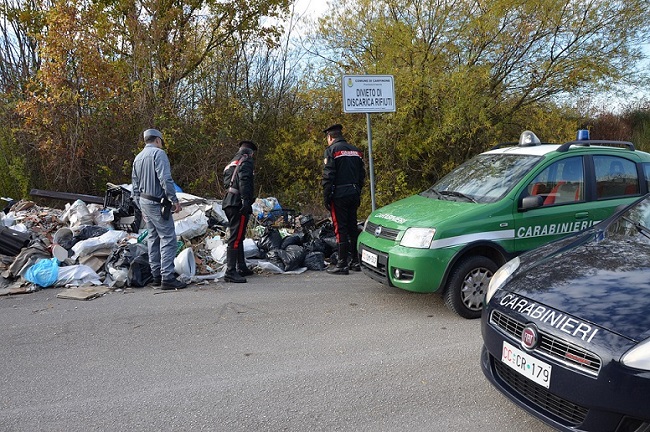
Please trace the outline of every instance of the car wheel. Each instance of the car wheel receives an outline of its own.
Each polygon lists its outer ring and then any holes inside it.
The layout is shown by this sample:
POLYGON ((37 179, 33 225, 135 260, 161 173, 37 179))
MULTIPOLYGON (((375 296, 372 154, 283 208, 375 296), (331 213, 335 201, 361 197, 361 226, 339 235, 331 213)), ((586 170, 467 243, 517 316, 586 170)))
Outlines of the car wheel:
POLYGON ((450 276, 444 295, 444 300, 447 307, 462 317, 469 319, 475 319, 480 317, 484 304, 485 296, 490 281, 493 275, 499 266, 489 258, 481 256, 470 256, 459 261, 455 266, 450 276))

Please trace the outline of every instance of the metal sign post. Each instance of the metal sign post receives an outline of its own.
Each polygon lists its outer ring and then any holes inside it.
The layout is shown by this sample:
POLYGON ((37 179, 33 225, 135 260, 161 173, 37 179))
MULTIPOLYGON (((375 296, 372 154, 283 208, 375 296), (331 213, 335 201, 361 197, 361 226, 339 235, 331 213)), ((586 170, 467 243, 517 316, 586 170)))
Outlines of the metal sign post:
POLYGON ((375 192, 374 169, 372 153, 372 135, 370 113, 396 112, 394 93, 394 81, 392 75, 342 75, 343 109, 344 113, 365 113, 367 121, 368 139, 369 172, 372 207, 373 212, 376 207, 375 192))

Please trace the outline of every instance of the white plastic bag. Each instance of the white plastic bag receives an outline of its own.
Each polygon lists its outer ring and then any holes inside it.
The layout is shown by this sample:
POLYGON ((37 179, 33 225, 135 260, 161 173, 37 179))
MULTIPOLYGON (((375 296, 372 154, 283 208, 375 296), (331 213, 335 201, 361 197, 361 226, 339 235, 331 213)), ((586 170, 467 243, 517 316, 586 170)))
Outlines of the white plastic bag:
POLYGON ((87 207, 85 203, 81 200, 76 200, 67 210, 61 218, 65 221, 69 221, 71 227, 74 227, 93 224, 93 217, 87 207))
POLYGON ((215 248, 211 249, 211 255, 213 259, 217 262, 223 265, 226 261, 227 249, 227 245, 222 243, 221 245, 220 245, 215 248))
POLYGON ((246 258, 255 257, 259 257, 260 255, 257 245, 254 240, 250 238, 246 238, 243 243, 244 250, 244 254, 246 258))
POLYGON ((108 228, 112 228, 112 224, 114 220, 114 213, 110 210, 101 210, 98 212, 94 213, 94 220, 95 224, 99 226, 108 228))
POLYGON ((208 219, 202 211, 199 210, 181 220, 175 221, 175 229, 176 235, 188 240, 206 233, 208 226, 208 219))
POLYGON ((76 260, 80 256, 87 255, 99 249, 106 248, 114 248, 118 242, 129 235, 124 231, 118 230, 112 230, 105 233, 100 236, 81 241, 75 244, 72 248, 74 252, 73 260, 76 260))
POLYGON ((101 285, 102 283, 98 274, 91 268, 85 265, 75 265, 69 266, 60 267, 59 270, 58 278, 55 285, 60 286, 72 285, 77 286, 83 285, 87 283, 91 283, 94 285, 101 285))

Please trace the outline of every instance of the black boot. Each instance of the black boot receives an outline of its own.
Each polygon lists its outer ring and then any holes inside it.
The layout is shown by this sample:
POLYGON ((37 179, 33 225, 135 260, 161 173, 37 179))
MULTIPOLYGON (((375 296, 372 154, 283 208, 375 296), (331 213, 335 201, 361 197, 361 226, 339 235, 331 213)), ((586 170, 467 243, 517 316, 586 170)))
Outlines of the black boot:
POLYGON ((358 253, 357 249, 355 245, 353 245, 351 252, 350 262, 349 265, 349 269, 352 271, 361 271, 361 267, 360 266, 358 253))
POLYGON ((245 259, 243 244, 238 250, 238 255, 237 264, 238 274, 243 277, 253 275, 254 273, 253 271, 248 268, 245 259))
POLYGON ((336 266, 332 268, 328 268, 327 272, 331 274, 336 274, 349 275, 349 269, 347 264, 348 256, 348 243, 346 242, 344 243, 339 243, 338 248, 338 258, 336 266))
POLYGON ((236 267, 238 255, 238 250, 228 248, 227 253, 227 260, 226 271, 223 279, 227 282, 236 283, 245 283, 248 281, 243 277, 236 271, 236 267))

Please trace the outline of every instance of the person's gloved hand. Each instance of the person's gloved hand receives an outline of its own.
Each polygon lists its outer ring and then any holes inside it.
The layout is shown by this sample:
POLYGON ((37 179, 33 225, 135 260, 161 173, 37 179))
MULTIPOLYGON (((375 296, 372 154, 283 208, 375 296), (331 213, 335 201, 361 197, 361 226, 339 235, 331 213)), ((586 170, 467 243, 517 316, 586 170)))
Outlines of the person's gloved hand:
POLYGON ((252 214, 252 206, 250 203, 244 202, 242 204, 241 212, 243 215, 247 215, 252 214))

